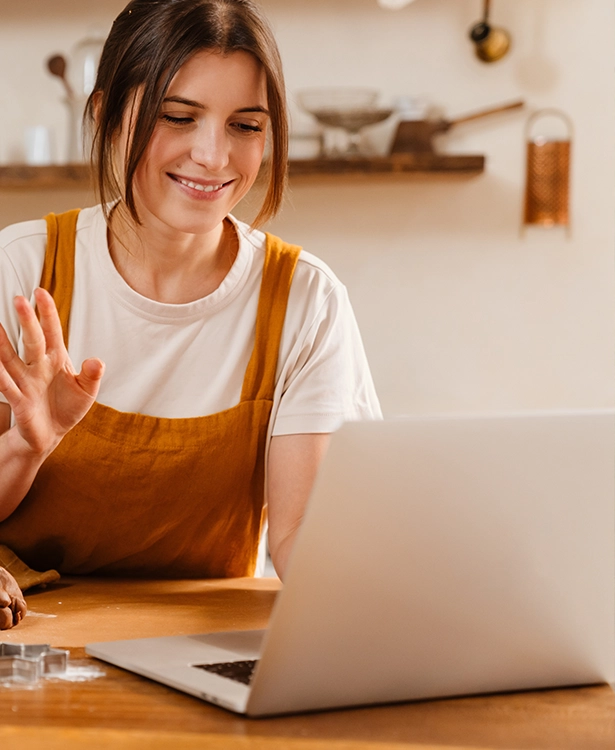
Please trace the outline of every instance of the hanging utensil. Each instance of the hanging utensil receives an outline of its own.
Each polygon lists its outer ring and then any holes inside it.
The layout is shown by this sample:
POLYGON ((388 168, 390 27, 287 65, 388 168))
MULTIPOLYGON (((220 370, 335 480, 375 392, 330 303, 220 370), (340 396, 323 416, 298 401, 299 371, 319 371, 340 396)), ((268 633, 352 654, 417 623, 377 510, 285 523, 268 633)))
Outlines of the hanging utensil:
POLYGON ((570 119, 563 111, 548 108, 540 110, 531 115, 526 126, 527 157, 526 162, 526 181, 523 226, 534 225, 546 227, 563 226, 570 228, 569 198, 570 194, 570 172, 572 137, 573 127, 570 119), (564 123, 567 134, 563 137, 555 137, 544 134, 533 135, 532 132, 538 120, 545 117, 554 117, 564 123))
POLYGON ((494 62, 505 56, 509 49, 511 41, 508 32, 501 28, 492 26, 489 21, 490 9, 490 4, 491 0, 484 0, 483 19, 472 27, 469 35, 471 40, 475 46, 475 53, 480 60, 487 63, 494 62))
POLYGON ((56 54, 47 59, 47 65, 48 71, 53 75, 61 79, 68 99, 71 100, 75 98, 74 92, 66 76, 67 65, 65 57, 59 54, 56 54))

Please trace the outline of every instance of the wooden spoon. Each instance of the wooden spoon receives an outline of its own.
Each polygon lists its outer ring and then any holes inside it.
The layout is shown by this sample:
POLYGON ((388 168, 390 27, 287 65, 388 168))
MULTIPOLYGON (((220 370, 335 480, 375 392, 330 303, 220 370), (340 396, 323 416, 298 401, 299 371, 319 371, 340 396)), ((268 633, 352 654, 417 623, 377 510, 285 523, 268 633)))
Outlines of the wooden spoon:
POLYGON ((60 78, 64 86, 68 99, 74 99, 74 92, 66 77, 66 70, 67 66, 65 57, 59 54, 58 54, 50 57, 47 61, 47 68, 51 74, 60 78))

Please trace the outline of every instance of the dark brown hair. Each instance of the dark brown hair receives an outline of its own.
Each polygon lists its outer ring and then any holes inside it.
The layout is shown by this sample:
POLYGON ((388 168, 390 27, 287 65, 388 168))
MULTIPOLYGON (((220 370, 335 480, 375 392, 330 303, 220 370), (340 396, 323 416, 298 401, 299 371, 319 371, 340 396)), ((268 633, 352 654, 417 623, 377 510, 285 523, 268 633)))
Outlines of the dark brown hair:
POLYGON ((85 119, 93 129, 92 158, 100 199, 104 207, 121 194, 122 189, 114 168, 114 141, 121 129, 123 117, 136 90, 143 90, 137 112, 133 115, 131 136, 124 166, 124 202, 134 220, 140 222, 134 199, 133 182, 135 171, 149 143, 169 84, 182 65, 198 51, 214 50, 224 54, 240 51, 251 53, 259 62, 265 72, 271 127, 271 153, 267 167, 267 190, 260 210, 252 226, 262 225, 279 210, 283 197, 287 173, 288 127, 284 80, 279 52, 269 24, 252 0, 132 0, 115 20, 102 52, 95 87, 86 104, 85 119))

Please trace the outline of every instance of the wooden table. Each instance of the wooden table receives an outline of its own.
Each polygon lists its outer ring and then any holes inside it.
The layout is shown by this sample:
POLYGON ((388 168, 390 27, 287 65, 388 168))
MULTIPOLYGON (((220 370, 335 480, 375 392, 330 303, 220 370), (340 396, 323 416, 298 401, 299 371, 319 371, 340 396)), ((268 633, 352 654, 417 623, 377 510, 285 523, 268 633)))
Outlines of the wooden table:
POLYGON ((112 748, 119 750, 194 750, 400 750, 405 747, 426 750, 615 750, 615 695, 609 686, 603 686, 434 701, 267 719, 245 719, 168 688, 86 657, 83 646, 90 641, 264 627, 280 584, 275 579, 215 581, 136 582, 69 578, 27 597, 30 614, 18 628, 0 634, 0 641, 49 644, 71 650, 71 664, 79 668, 98 667, 105 675, 83 682, 47 681, 35 689, 0 688, 0 747, 24 750, 60 750, 112 748))

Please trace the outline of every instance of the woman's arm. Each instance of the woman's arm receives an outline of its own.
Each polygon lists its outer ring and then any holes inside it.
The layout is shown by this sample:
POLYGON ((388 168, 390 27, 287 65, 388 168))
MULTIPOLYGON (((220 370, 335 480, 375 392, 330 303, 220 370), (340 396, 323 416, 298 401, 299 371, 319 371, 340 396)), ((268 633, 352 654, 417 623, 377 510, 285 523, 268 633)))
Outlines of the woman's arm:
POLYGON ((6 404, 0 404, 0 521, 9 516, 27 493, 35 477, 38 470, 46 457, 46 453, 37 455, 28 449, 15 427, 10 429, 11 408, 6 404))
MULTIPOLYGON (((19 623, 26 614, 27 608, 23 595, 16 581, 5 568, 0 567, 0 630, 8 629, 19 623)), ((10 422, 10 407, 5 404, 0 404, 0 466, 4 467, 2 460, 2 450, 5 444, 5 434, 9 430, 10 422)), ((32 482, 25 476, 23 484, 27 484, 24 495, 32 482)), ((5 478, 4 470, 0 476, 0 486, 5 478)), ((17 475, 18 481, 22 478, 17 475)), ((21 491, 18 487, 17 494, 21 491)))
POLYGON ((268 464, 268 513, 269 529, 268 534, 269 548, 273 564, 279 577, 283 579, 291 550, 298 530, 320 465, 330 441, 330 434, 298 434, 276 436, 271 439, 268 464))

